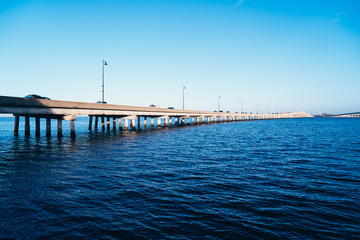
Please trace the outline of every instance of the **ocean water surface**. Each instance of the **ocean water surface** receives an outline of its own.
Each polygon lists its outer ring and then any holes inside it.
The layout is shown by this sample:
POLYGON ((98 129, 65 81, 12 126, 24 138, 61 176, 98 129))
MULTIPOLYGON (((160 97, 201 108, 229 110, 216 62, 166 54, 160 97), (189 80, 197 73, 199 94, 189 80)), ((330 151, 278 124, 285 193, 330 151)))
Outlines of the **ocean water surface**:
POLYGON ((51 138, 46 138, 44 131, 40 138, 35 138, 33 128, 30 139, 24 137, 22 121, 19 137, 12 136, 14 118, 4 116, 0 121, 0 239, 360 239, 360 119, 319 118, 274 120, 226 123, 121 132, 117 131, 87 131, 87 118, 79 118, 76 122, 77 138, 71 140, 68 125, 64 121, 64 138, 57 138, 55 128, 51 138))

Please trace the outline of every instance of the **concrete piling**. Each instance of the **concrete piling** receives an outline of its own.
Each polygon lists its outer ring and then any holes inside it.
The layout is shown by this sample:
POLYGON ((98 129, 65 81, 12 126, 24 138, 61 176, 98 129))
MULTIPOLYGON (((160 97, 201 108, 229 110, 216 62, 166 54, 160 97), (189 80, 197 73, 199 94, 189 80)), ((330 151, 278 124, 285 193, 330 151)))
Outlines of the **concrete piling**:
POLYGON ((93 117, 91 116, 89 116, 89 131, 93 130, 92 129, 92 123, 93 117))
POLYGON ((127 131, 128 129, 128 119, 125 119, 124 122, 124 130, 127 131))
POLYGON ((25 137, 29 137, 30 135, 30 120, 29 116, 25 116, 25 137))
POLYGON ((62 137, 63 136, 62 133, 62 120, 63 119, 59 118, 57 120, 57 135, 58 137, 62 137))
POLYGON ((46 118, 46 137, 51 137, 51 120, 48 116, 48 118, 46 118))
POLYGON ((97 131, 98 129, 98 116, 96 116, 95 119, 95 123, 94 130, 97 131))
POLYGON ((119 130, 122 131, 123 129, 123 122, 122 118, 119 118, 119 130))
POLYGON ((102 116, 101 117, 102 131, 105 131, 105 119, 104 118, 106 117, 102 116))
POLYGON ((136 130, 135 123, 135 119, 133 119, 135 118, 131 119, 131 124, 132 130, 136 130))
POLYGON ((74 120, 70 120, 70 124, 71 138, 75 138, 76 136, 75 131, 75 127, 74 120))
POLYGON ((14 126, 14 136, 18 136, 19 126, 19 116, 16 115, 15 117, 14 126))

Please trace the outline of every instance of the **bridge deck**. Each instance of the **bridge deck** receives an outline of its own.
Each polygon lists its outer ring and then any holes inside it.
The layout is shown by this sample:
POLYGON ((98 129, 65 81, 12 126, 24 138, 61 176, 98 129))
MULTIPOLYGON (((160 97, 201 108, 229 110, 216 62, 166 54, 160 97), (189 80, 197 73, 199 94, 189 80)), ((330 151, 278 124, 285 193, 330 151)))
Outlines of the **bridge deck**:
POLYGON ((185 124, 185 118, 188 124, 211 123, 227 121, 254 120, 289 118, 298 118, 313 117, 309 114, 304 112, 295 112, 276 114, 256 114, 217 112, 188 110, 170 109, 132 106, 108 104, 103 104, 65 101, 34 99, 29 99, 16 97, 0 96, 0 113, 11 114, 15 115, 14 135, 18 135, 19 116, 25 117, 25 136, 30 136, 30 124, 29 117, 36 117, 36 135, 40 136, 40 118, 46 118, 46 126, 47 136, 51 136, 51 124, 50 119, 58 119, 58 136, 62 136, 62 120, 70 120, 71 136, 75 138, 75 130, 74 121, 77 115, 89 115, 89 130, 92 130, 92 120, 95 116, 95 124, 94 129, 97 130, 99 119, 101 120, 102 130, 105 130, 105 118, 107 118, 106 124, 109 131, 110 129, 110 118, 113 118, 113 129, 116 129, 116 118, 119 118, 119 129, 127 130, 130 119, 131 128, 134 129, 136 119, 140 128, 140 117, 144 118, 143 123, 146 129, 147 118, 151 117, 151 127, 154 126, 153 118, 157 118, 157 127, 161 127, 161 119, 163 119, 165 126, 171 125, 172 118, 175 118, 175 124, 180 125, 185 124))

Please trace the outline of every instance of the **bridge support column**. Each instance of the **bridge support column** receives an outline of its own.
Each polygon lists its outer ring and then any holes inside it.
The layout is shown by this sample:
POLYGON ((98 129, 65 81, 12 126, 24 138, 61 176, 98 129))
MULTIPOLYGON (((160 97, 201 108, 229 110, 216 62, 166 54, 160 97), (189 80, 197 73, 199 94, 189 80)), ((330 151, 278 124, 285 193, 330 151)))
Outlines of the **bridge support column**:
POLYGON ((157 118, 157 127, 160 128, 161 128, 161 118, 157 118))
POLYGON ((70 126, 71 138, 75 138, 76 136, 75 131, 75 127, 74 120, 70 120, 70 126))
POLYGON ((184 125, 185 123, 185 118, 181 118, 181 125, 184 125))
POLYGON ((35 120, 35 135, 36 137, 40 137, 40 117, 36 117, 35 120))
POLYGON ((122 131, 123 129, 123 122, 122 118, 119 118, 118 122, 119 120, 119 130, 122 131))
POLYGON ((172 117, 170 117, 169 120, 169 126, 172 126, 172 117))
POLYGON ((144 129, 147 129, 147 117, 144 117, 144 129))
POLYGON ((128 119, 125 119, 124 122, 124 130, 127 131, 129 126, 128 123, 128 119))
POLYGON ((14 136, 18 136, 19 124, 19 116, 16 115, 15 117, 14 126, 14 136))
POLYGON ((25 137, 29 137, 30 135, 30 121, 29 116, 25 116, 25 137))
POLYGON ((109 132, 110 128, 110 117, 107 117, 107 129, 109 132))
POLYGON ((139 115, 137 119, 138 126, 139 130, 141 125, 141 120, 139 115))
MULTIPOLYGON (((63 136, 62 133, 62 119, 58 118, 57 121, 57 135, 58 137, 62 137, 63 136)), ((90 124, 89 128, 91 126, 90 124)), ((90 128, 89 130, 91 130, 90 128)))
POLYGON ((116 131, 116 117, 114 117, 113 120, 113 131, 116 131))
POLYGON ((131 119, 131 124, 132 130, 133 130, 137 129, 135 127, 135 119, 131 119))
POLYGON ((95 119, 95 123, 94 130, 97 131, 98 129, 98 116, 96 116, 95 119))
POLYGON ((154 120, 152 116, 151 118, 151 128, 155 127, 154 126, 154 120))
POLYGON ((165 127, 168 127, 168 118, 164 118, 164 123, 165 127))
POLYGON ((49 118, 46 118, 46 137, 51 137, 51 118, 47 117, 49 118))
POLYGON ((101 117, 102 131, 105 131, 105 119, 104 118, 106 117, 102 116, 101 117))
POLYGON ((91 116, 89 116, 89 128, 88 128, 90 132, 92 129, 92 121, 93 117, 91 116))

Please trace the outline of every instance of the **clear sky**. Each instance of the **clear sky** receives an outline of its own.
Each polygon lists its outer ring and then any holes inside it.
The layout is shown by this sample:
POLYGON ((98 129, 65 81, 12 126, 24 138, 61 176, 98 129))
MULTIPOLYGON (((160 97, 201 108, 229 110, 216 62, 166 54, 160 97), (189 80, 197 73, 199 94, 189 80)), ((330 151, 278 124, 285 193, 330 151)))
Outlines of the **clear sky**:
POLYGON ((142 106, 158 104, 162 107, 182 108, 182 87, 186 85, 185 98, 185 109, 216 110, 220 94, 222 110, 241 111, 242 101, 246 112, 262 112, 302 110, 315 114, 320 112, 337 113, 360 111, 360 0, 174 0, 0 0, 0 95, 22 97, 32 92, 58 100, 93 102, 101 99, 101 80, 102 58, 109 62, 105 69, 105 100, 109 103, 142 106))

